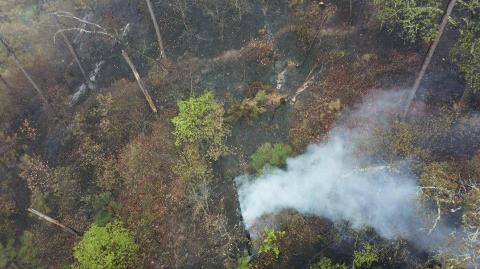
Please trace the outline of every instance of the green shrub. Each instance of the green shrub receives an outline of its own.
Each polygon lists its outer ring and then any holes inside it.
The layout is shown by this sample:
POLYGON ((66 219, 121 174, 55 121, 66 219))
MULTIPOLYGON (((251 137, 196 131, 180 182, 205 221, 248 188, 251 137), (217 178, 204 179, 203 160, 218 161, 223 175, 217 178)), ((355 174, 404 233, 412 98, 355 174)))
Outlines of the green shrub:
POLYGON ((460 37, 455 46, 452 50, 450 55, 454 63, 457 64, 467 83, 472 87, 474 91, 479 91, 480 89, 480 23, 469 19, 463 19, 463 26, 460 30, 460 37))
POLYGON ((270 228, 266 228, 263 232, 263 239, 262 244, 260 247, 259 253, 268 253, 273 254, 277 259, 281 252, 280 249, 280 239, 284 237, 285 235, 285 231, 280 231, 276 232, 275 230, 270 228))
POLYGON ((344 264, 334 264, 329 257, 322 257, 319 261, 311 265, 310 265, 309 269, 348 269, 348 267, 344 264))
POLYGON ((378 16, 381 22, 386 26, 388 31, 393 32, 397 32, 400 37, 406 42, 413 43, 420 39, 426 42, 433 41, 436 35, 438 26, 438 20, 443 11, 440 9, 441 1, 433 0, 373 0, 373 2, 378 9, 378 16))
POLYGON ((115 215, 115 210, 118 209, 119 205, 114 199, 110 192, 102 192, 94 197, 93 202, 93 207, 96 213, 95 218, 95 224, 99 226, 104 226, 108 223, 112 221, 115 215))
POLYGON ((191 144, 200 145, 205 151, 207 157, 212 160, 217 160, 226 150, 224 143, 225 138, 229 134, 229 130, 224 123, 224 106, 214 100, 214 95, 212 91, 207 91, 201 96, 178 102, 179 113, 172 121, 175 128, 173 132, 175 139, 175 145, 180 146, 191 144))
POLYGON ((244 99, 239 103, 235 104, 229 109, 228 113, 228 117, 227 117, 229 121, 236 121, 242 119, 250 120, 255 119, 261 114, 266 111, 266 102, 268 98, 268 93, 264 90, 260 90, 255 96, 254 98, 248 98, 244 99))
POLYGON ((139 268, 139 248, 135 242, 133 237, 129 231, 123 227, 122 223, 118 221, 114 221, 103 227, 93 224, 90 228, 84 235, 82 239, 74 248, 73 255, 78 263, 72 268, 87 268, 110 269, 116 269, 139 268))
POLYGON ((358 251, 354 251, 353 261, 354 267, 354 268, 358 268, 363 266, 370 267, 373 263, 378 261, 379 259, 379 255, 378 257, 377 251, 373 246, 369 244, 364 244, 362 250, 358 251))
POLYGON ((237 260, 237 264, 236 269, 247 269, 249 268, 250 256, 249 257, 248 253, 244 253, 244 254, 238 257, 237 260))
POLYGON ((260 173, 263 169, 269 166, 278 167, 284 166, 288 157, 290 157, 293 153, 293 149, 289 145, 281 143, 272 144, 266 143, 259 148, 257 150, 251 157, 251 162, 252 166, 256 169, 256 171, 260 173))

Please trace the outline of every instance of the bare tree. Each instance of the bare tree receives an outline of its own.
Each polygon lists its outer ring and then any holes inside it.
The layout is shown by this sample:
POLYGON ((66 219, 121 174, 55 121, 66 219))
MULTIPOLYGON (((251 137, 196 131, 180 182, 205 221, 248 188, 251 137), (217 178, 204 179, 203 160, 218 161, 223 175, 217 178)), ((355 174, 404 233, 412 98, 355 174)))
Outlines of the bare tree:
POLYGON ((159 46, 160 54, 160 58, 166 58, 166 56, 164 48, 163 41, 159 27, 157 21, 153 8, 153 6, 151 2, 151 0, 146 0, 150 15, 156 32, 157 39, 159 46))
POLYGON ((449 19, 457 0, 450 0, 449 4, 446 11, 441 23, 436 37, 429 49, 427 56, 424 61, 421 69, 415 81, 414 85, 407 98, 406 104, 404 110, 402 114, 402 118, 404 121, 407 116, 410 109, 411 104, 420 85, 422 81, 428 67, 431 61, 433 55, 437 47, 442 36, 449 19))
MULTIPOLYGON (((94 30, 86 30, 85 27, 79 28, 77 27, 64 29, 60 29, 56 34, 60 34, 66 31, 77 31, 90 34, 97 34, 107 38, 117 44, 123 47, 125 46, 123 40, 126 36, 130 28, 130 24, 127 24, 120 35, 109 33, 105 28, 98 24, 91 22, 85 20, 77 17, 67 12, 55 12, 57 16, 69 18, 87 25, 91 26, 94 30)), ((136 80, 150 107, 154 113, 157 113, 157 109, 142 80, 136 68, 128 54, 125 49, 122 49, 121 52, 123 58, 129 66, 136 80)))
POLYGON ((148 103, 150 107, 154 113, 158 113, 156 107, 143 82, 133 63, 130 58, 128 54, 125 50, 122 50, 122 56, 129 66, 138 84, 148 103))
MULTIPOLYGON (((73 58, 77 64, 83 76, 85 81, 87 84, 88 86, 89 80, 89 79, 87 75, 79 58, 78 54, 67 36, 65 34, 63 31, 60 31, 59 33, 62 37, 67 47, 73 58)), ((54 21, 58 29, 61 29, 61 27, 57 16, 54 16, 54 21)))

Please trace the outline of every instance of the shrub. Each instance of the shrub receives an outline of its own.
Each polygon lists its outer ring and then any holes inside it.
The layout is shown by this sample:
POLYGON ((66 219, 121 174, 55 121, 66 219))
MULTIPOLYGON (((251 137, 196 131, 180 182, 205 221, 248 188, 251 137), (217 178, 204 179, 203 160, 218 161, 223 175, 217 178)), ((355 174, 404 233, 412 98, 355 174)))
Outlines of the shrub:
POLYGON ((284 237, 285 235, 285 231, 280 231, 276 232, 275 230, 270 228, 266 228, 263 232, 263 239, 262 244, 260 247, 259 253, 268 253, 273 254, 277 259, 281 252, 280 249, 280 239, 284 237))
POLYGON ((237 260, 237 264, 236 269, 247 269, 249 268, 250 256, 246 253, 244 253, 244 254, 238 257, 237 260))
POLYGON ((348 267, 344 264, 334 264, 330 258, 326 257, 322 257, 319 261, 311 265, 310 265, 309 269, 348 269, 348 267))
POLYGON ((460 37, 455 46, 452 50, 450 55, 454 63, 457 64, 467 83, 476 91, 480 91, 480 76, 478 75, 480 72, 480 24, 468 19, 464 19, 464 26, 460 30, 460 37))
POLYGON ((224 106, 214 100, 214 95, 212 91, 207 91, 201 96, 178 102, 179 113, 172 121, 175 128, 173 132, 176 146, 183 146, 187 144, 193 144, 200 145, 205 151, 207 157, 212 160, 217 160, 226 150, 223 142, 230 131, 224 123, 224 106))
POLYGON ((139 248, 135 242, 130 232, 118 221, 114 221, 103 227, 93 224, 89 230, 84 235, 81 241, 75 246, 73 255, 78 262, 73 268, 94 268, 117 269, 138 268, 139 264, 139 248))
POLYGON ((398 32, 398 34, 405 42, 413 43, 420 39, 426 42, 430 42, 435 38, 437 30, 437 21, 442 12, 440 8, 441 1, 433 0, 372 0, 378 9, 378 16, 381 22, 386 25, 388 32, 398 32))
POLYGON ((256 119, 258 116, 266 111, 266 103, 268 96, 265 90, 260 90, 255 96, 254 98, 247 98, 243 100, 239 103, 235 104, 229 109, 228 114, 228 120, 232 121, 236 121, 242 119, 250 120, 252 119, 256 119))
POLYGON ((256 170, 259 174, 263 169, 269 166, 278 167, 284 166, 288 157, 292 155, 293 149, 289 145, 281 143, 272 144, 266 143, 259 148, 257 150, 251 157, 252 165, 256 170))
POLYGON ((96 213, 95 218, 95 224, 99 226, 104 226, 113 220, 115 214, 115 210, 119 207, 119 203, 115 202, 110 192, 104 192, 95 196, 93 200, 93 206, 96 213))
POLYGON ((379 255, 378 257, 377 251, 373 246, 369 244, 364 244, 362 250, 358 251, 354 251, 353 261, 354 267, 354 268, 358 268, 363 266, 370 267, 373 263, 378 261, 379 259, 379 255))

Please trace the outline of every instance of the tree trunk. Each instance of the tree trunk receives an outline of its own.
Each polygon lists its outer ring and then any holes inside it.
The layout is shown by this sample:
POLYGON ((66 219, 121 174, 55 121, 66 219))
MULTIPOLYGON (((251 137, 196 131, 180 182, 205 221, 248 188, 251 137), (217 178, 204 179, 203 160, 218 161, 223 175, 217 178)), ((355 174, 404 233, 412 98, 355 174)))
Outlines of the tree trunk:
POLYGON ((8 90, 12 91, 13 89, 13 88, 4 78, 0 73, 0 80, 5 86, 8 90))
POLYGON ((12 55, 12 59, 13 58, 16 65, 22 72, 32 86, 37 92, 39 94, 47 109, 51 110, 51 107, 43 92, 39 87, 34 81, 28 73, 23 67, 19 60, 16 56, 14 52, 9 46, 7 42, 1 34, 0 35, 0 41, 7 51, 9 55, 12 55))
POLYGON ((155 105, 152 99, 142 81, 140 76, 137 71, 133 63, 125 50, 122 50, 122 56, 129 66, 138 84, 148 103, 150 107, 154 113, 158 113, 155 105))
POLYGON ((166 58, 166 56, 164 48, 163 41, 160 31, 155 14, 154 13, 153 6, 151 2, 151 0, 146 0, 150 15, 156 32, 157 39, 159 46, 160 54, 160 58, 166 58))
MULTIPOLYGON (((78 66, 84 78, 85 82, 88 86, 89 80, 89 79, 75 49, 68 38, 63 31, 59 31, 59 32, 67 46, 68 49, 78 66)), ((57 16, 55 16, 54 20, 57 27, 61 30, 61 28, 57 16)))
POLYGON ((463 93, 459 102, 459 107, 461 111, 464 111, 469 108, 472 98, 474 91, 473 93, 473 89, 470 85, 466 85, 466 87, 463 93))
POLYGON ((80 237, 80 233, 73 229, 74 228, 69 227, 50 217, 34 209, 30 208, 28 208, 27 211, 38 216, 40 218, 61 228, 65 231, 77 237, 80 237))
POLYGON ((402 114, 402 119, 405 120, 407 116, 410 109, 411 104, 420 85, 423 78, 430 63, 433 55, 437 47, 445 29, 449 18, 457 1, 458 0, 450 0, 450 2, 440 25, 439 30, 436 37, 434 41, 430 47, 427 55, 422 66, 421 70, 416 79, 414 85, 407 98, 407 101, 404 110, 402 114))

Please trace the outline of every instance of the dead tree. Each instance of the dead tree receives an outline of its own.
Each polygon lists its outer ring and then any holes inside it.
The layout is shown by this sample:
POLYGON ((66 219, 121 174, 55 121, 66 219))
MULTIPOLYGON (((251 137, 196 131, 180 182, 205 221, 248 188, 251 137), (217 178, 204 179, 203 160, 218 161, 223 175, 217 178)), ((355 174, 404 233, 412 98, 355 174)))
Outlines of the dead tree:
POLYGON ((166 58, 165 50, 164 49, 163 40, 161 34, 153 8, 153 6, 151 2, 151 0, 146 0, 148 8, 155 30, 159 46, 160 54, 160 58, 166 58))
POLYGON ((9 56, 10 55, 11 55, 16 65, 21 71, 26 78, 34 89, 35 89, 41 98, 47 110, 51 110, 51 106, 43 92, 40 88, 35 82, 29 74, 24 68, 22 64, 20 62, 13 50, 8 44, 8 43, 4 37, 0 33, 0 42, 6 50, 9 56))
POLYGON ((129 66, 138 84, 148 103, 150 107, 154 113, 158 113, 155 105, 151 97, 146 89, 140 76, 135 67, 128 54, 125 50, 122 50, 122 56, 129 66))
MULTIPOLYGON (((88 86, 89 80, 89 79, 81 62, 79 58, 78 54, 67 36, 65 34, 63 31, 60 31, 59 33, 62 37, 70 53, 77 64, 82 74, 84 79, 88 86)), ((55 14, 54 19, 54 21, 58 29, 61 29, 61 27, 57 16, 55 14)))
POLYGON ((65 231, 75 236, 76 237, 80 237, 80 233, 73 229, 74 228, 69 227, 50 217, 34 209, 30 208, 28 208, 27 211, 37 216, 41 219, 53 224, 59 227, 65 231))
POLYGON ((427 55, 423 63, 422 67, 408 96, 404 110, 402 114, 402 119, 405 120, 407 116, 411 106, 411 104, 420 85, 422 81, 428 67, 431 61, 433 55, 437 47, 445 29, 449 18, 457 1, 458 0, 450 0, 450 2, 440 25, 439 30, 436 37, 434 41, 430 47, 427 55))

